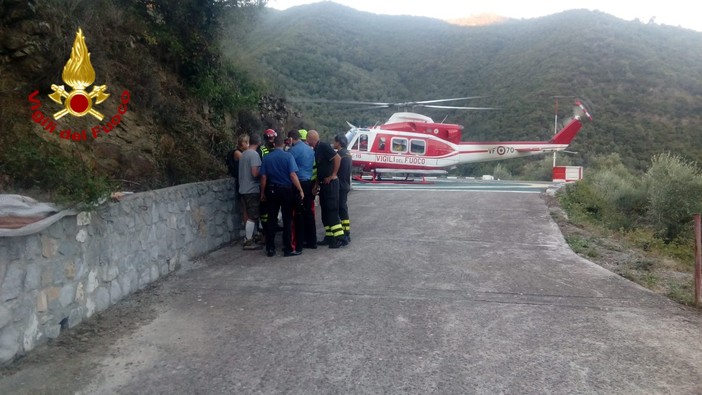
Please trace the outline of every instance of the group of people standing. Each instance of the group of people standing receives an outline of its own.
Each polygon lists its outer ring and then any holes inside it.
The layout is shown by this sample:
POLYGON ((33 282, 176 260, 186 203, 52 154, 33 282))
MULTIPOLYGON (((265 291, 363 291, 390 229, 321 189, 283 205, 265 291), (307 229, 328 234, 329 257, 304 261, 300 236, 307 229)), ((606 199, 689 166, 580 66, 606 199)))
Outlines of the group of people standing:
POLYGON ((330 248, 337 248, 348 245, 351 241, 347 197, 350 187, 352 160, 347 148, 347 141, 345 135, 335 135, 333 146, 321 140, 317 131, 295 130, 287 132, 287 140, 272 129, 268 129, 263 133, 264 142, 258 134, 239 136, 237 148, 226 155, 230 173, 236 180, 236 187, 241 199, 245 224, 244 250, 261 249, 264 243, 267 256, 276 256, 275 236, 279 229, 278 216, 282 217, 283 256, 299 256, 305 248, 316 249, 318 245, 326 245, 330 248), (325 235, 321 241, 317 239, 315 196, 318 195, 325 235))

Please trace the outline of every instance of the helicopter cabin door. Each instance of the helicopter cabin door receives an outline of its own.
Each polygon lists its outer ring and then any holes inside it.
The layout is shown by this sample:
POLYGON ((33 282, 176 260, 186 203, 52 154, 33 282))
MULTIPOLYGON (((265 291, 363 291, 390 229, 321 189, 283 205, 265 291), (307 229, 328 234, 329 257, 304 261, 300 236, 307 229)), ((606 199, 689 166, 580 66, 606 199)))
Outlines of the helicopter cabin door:
POLYGON ((397 154, 405 154, 422 156, 426 154, 427 140, 419 138, 395 137, 391 137, 391 152, 397 154))
POLYGON ((389 137, 381 134, 377 136, 376 141, 372 149, 373 152, 377 152, 384 153, 388 152, 388 148, 387 150, 388 145, 389 137))

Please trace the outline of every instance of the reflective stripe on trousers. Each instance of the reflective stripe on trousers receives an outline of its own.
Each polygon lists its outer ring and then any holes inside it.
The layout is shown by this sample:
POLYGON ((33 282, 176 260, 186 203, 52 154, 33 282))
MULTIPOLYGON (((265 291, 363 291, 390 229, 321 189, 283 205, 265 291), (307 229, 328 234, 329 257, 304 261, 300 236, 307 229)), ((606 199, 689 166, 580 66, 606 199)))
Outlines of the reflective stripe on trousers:
POLYGON ((335 237, 340 237, 344 236, 344 231, 341 224, 340 223, 338 224, 331 226, 330 230, 334 238, 335 237))

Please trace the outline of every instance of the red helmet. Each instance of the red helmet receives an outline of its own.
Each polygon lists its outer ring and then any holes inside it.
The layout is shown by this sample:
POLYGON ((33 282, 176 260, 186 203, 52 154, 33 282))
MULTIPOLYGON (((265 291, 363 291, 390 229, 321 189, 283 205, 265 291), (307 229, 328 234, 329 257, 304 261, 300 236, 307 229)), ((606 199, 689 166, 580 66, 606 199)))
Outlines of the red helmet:
POLYGON ((266 137, 267 138, 273 138, 277 137, 277 133, 272 129, 267 129, 264 133, 264 134, 266 137))

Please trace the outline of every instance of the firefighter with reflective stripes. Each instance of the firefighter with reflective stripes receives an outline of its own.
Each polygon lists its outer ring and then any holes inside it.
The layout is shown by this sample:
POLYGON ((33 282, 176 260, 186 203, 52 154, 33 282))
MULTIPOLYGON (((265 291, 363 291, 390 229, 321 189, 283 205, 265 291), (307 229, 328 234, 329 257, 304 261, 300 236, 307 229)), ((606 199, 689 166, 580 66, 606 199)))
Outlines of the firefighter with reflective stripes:
POLYGON ((339 184, 339 215, 344 233, 344 237, 347 243, 350 243, 351 239, 350 234, 350 223, 347 200, 350 189, 352 166, 352 157, 347 148, 348 141, 344 135, 339 134, 334 137, 334 147, 341 158, 340 165, 338 172, 339 184))
POLYGON ((341 161, 341 157, 336 152, 329 143, 319 141, 319 133, 311 129, 307 136, 308 142, 314 149, 318 172, 318 177, 316 185, 319 191, 320 205, 322 212, 322 222, 325 228, 325 238, 317 243, 319 245, 329 245, 329 248, 338 248, 348 244, 344 236, 344 231, 339 216, 339 184, 338 173, 341 161))
POLYGON ((274 140, 277 135, 276 131, 272 129, 267 129, 263 134, 263 140, 262 144, 258 147, 257 151, 261 159, 271 151, 275 148, 274 140))

